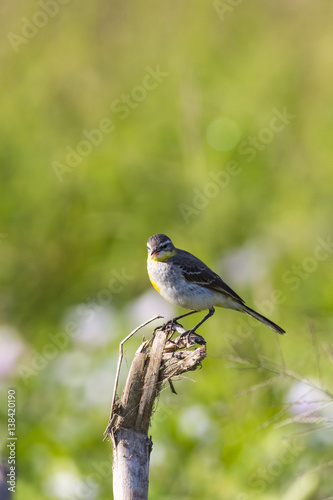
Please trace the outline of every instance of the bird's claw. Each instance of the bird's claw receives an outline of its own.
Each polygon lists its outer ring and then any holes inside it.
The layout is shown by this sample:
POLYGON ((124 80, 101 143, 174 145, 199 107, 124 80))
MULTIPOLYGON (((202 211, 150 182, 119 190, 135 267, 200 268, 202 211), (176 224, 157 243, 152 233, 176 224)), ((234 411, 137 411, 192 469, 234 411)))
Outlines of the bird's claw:
POLYGON ((205 339, 194 331, 193 330, 189 330, 184 332, 183 332, 178 339, 178 343, 184 343, 188 345, 188 346, 192 346, 196 344, 203 345, 207 344, 206 343, 205 339))
POLYGON ((154 329, 154 333, 158 330, 166 330, 168 327, 171 331, 174 330, 179 333, 183 333, 187 331, 179 324, 175 318, 174 318, 159 326, 154 329))
POLYGON ((173 318, 161 326, 155 328, 154 333, 158 330, 164 330, 169 328, 171 334, 169 338, 169 341, 180 346, 185 346, 186 348, 194 346, 196 344, 203 345, 207 344, 204 338, 196 333, 195 329, 186 330, 180 323, 178 323, 177 319, 173 318), (171 340, 171 338, 176 331, 179 335, 180 334, 178 338, 174 341, 171 340))

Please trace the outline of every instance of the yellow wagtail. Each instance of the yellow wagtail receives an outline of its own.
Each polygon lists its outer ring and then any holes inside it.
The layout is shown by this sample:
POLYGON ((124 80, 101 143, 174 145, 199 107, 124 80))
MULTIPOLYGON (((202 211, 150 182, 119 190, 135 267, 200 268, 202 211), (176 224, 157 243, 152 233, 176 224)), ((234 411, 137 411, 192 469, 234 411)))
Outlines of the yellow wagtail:
POLYGON ((233 291, 226 283, 203 262, 189 252, 176 248, 168 237, 163 234, 155 234, 149 238, 147 244, 148 256, 147 265, 149 278, 154 287, 167 301, 191 311, 175 318, 173 321, 202 310, 209 309, 208 314, 192 329, 187 334, 194 333, 198 327, 214 314, 216 306, 231 309, 245 313, 261 322, 279 334, 285 334, 284 330, 274 323, 257 312, 245 305, 244 300, 233 291))

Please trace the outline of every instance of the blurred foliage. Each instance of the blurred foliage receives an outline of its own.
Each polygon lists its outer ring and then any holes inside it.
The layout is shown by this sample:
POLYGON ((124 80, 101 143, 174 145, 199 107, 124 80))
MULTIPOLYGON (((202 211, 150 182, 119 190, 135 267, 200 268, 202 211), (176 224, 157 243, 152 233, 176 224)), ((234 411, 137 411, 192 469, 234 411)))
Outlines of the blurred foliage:
MULTIPOLYGON (((107 421, 119 341, 139 322, 163 310, 149 284, 145 267, 146 239, 157 231, 168 234, 177 246, 193 252, 217 270, 240 295, 286 329, 288 336, 276 339, 273 333, 233 312, 219 310, 201 332, 207 340, 209 354, 202 371, 194 374, 195 384, 186 379, 175 383, 179 396, 163 391, 152 422, 153 448, 150 487, 150 499, 321 500, 332 495, 332 437, 325 429, 332 425, 332 252, 333 172, 331 167, 333 113, 332 4, 328 2, 257 0, 253 2, 140 2, 133 5, 119 0, 87 2, 51 0, 18 1, 1 3, 1 105, 0 142, 2 194, 0 208, 1 349, 2 353, 1 435, 6 436, 6 397, 9 386, 17 390, 18 481, 16 499, 109 499, 112 486, 110 445, 100 440, 107 421), (222 130, 207 134, 217 119, 222 130)), ((127 368, 139 341, 137 337, 127 349, 127 368)))

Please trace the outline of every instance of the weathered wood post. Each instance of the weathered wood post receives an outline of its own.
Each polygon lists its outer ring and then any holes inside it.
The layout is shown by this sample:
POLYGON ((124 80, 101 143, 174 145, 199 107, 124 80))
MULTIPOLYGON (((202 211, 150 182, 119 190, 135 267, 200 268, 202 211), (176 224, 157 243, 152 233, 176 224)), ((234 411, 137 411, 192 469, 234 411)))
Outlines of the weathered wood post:
MULTIPOLYGON (((163 382, 169 381, 171 389, 174 390, 170 379, 188 371, 194 370, 201 366, 201 361, 206 357, 206 348, 204 339, 198 335, 194 335, 189 339, 181 336, 172 341, 170 339, 175 332, 185 331, 181 325, 176 324, 171 327, 168 325, 155 331, 151 339, 142 343, 134 356, 120 401, 115 402, 115 388, 109 423, 104 436, 111 436, 113 448, 113 488, 114 500, 148 500, 148 492, 150 455, 152 448, 152 440, 147 436, 155 399, 160 393, 163 382), (197 343, 203 344, 193 350, 187 350, 197 343)), ((119 369, 122 356, 122 349, 123 341, 120 347, 119 369)), ((117 369, 116 386, 119 373, 117 369)))

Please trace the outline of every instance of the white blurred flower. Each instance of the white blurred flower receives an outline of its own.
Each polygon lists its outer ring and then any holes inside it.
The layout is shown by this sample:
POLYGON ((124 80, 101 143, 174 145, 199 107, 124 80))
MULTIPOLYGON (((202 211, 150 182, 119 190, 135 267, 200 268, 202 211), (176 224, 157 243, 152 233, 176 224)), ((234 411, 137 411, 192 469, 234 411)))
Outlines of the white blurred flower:
POLYGON ((154 443, 153 449, 154 449, 150 459, 151 466, 162 466, 165 464, 167 457, 167 451, 165 446, 161 443, 154 443))
POLYGON ((65 316, 64 327, 67 332, 67 326, 70 325, 71 330, 75 330, 72 336, 73 341, 79 344, 83 344, 93 348, 94 347, 99 347, 108 344, 112 338, 116 336, 117 332, 117 329, 114 310, 110 307, 101 306, 95 303, 87 303, 83 304, 79 304, 69 309, 65 316))
POLYGON ((63 353, 55 362, 53 367, 52 378, 58 381, 66 386, 68 390, 74 393, 79 392, 80 396, 77 400, 77 404, 81 407, 109 407, 111 395, 116 370, 117 356, 113 355, 103 363, 96 368, 95 365, 95 358, 90 356, 87 352, 73 352, 63 353))
MULTIPOLYGON (((323 391, 311 386, 312 385, 300 382, 294 382, 287 395, 287 401, 291 406, 290 411, 295 415, 302 415, 306 414, 316 416, 323 416, 333 421, 333 399, 323 391)), ((312 386, 318 385, 314 381, 312 386)))
POLYGON ((84 482, 75 474, 67 470, 59 470, 48 477, 45 484, 45 490, 49 496, 65 500, 93 500, 97 498, 98 488, 97 484, 90 481, 89 484, 84 482))
POLYGON ((179 423, 181 431, 186 435, 190 437, 203 438, 209 437, 210 438, 215 435, 214 426, 213 422, 210 419, 204 406, 200 405, 194 405, 181 412, 179 423))
POLYGON ((219 268, 223 269, 223 276, 226 281, 230 281, 235 286, 247 286, 252 285, 259 281, 265 279, 269 272, 269 268, 271 263, 268 257, 269 253, 266 251, 265 247, 255 243, 249 242, 242 247, 235 249, 228 253, 221 259, 219 268))
POLYGON ((16 363, 19 357, 25 349, 25 344, 21 339, 19 333, 15 329, 11 327, 3 324, 0 328, 0 378, 4 378, 12 375, 15 373, 16 363))
MULTIPOLYGON (((127 317, 129 318, 132 325, 136 326, 144 322, 150 318, 156 315, 162 315, 166 321, 172 318, 174 313, 174 309, 172 305, 165 300, 160 294, 152 289, 146 292, 140 296, 131 303, 128 308, 128 312, 127 317)), ((160 324, 164 322, 162 318, 160 324)))

